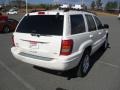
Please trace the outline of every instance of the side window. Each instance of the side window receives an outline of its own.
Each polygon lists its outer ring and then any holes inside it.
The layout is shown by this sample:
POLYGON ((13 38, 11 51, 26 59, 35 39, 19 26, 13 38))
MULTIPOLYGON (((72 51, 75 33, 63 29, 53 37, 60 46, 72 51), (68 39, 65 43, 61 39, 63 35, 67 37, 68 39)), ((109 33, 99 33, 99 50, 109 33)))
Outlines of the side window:
POLYGON ((97 24, 98 29, 102 29, 103 27, 103 26, 100 20, 95 16, 94 17, 97 24))
POLYGON ((84 20, 83 15, 72 15, 70 16, 71 22, 71 34, 76 34, 85 32, 85 24, 84 20))
POLYGON ((96 26, 93 18, 91 15, 85 15, 87 20, 88 26, 89 31, 95 31, 96 30, 96 26))

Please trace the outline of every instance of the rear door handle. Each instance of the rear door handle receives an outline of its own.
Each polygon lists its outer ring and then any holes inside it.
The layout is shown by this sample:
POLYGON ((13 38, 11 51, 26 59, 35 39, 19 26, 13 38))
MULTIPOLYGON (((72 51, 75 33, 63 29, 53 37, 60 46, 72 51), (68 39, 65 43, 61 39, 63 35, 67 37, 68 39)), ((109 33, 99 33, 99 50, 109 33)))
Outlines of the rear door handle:
POLYGON ((103 33, 101 32, 97 33, 100 35, 103 33))

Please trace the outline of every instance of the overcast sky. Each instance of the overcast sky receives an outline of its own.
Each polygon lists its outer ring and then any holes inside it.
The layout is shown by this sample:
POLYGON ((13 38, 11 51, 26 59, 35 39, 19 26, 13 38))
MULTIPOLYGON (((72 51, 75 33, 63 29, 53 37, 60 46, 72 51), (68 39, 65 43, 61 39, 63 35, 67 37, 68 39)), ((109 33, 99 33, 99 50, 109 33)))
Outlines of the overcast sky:
MULTIPOLYGON (((81 0, 28 0, 29 3, 36 3, 34 4, 43 3, 53 3, 53 1, 57 1, 59 3, 66 3, 79 4, 81 0)), ((92 3, 90 2, 94 0, 83 0, 84 3, 89 5, 90 4, 92 3)), ((105 3, 109 1, 120 1, 118 0, 102 0, 102 3, 105 3)))
MULTIPOLYGON (((32 3, 33 4, 47 3, 50 4, 53 3, 54 1, 56 1, 57 3, 67 3, 67 4, 80 4, 80 2, 81 0, 27 0, 28 1, 28 3, 32 3)), ((93 0, 83 0, 84 4, 86 4, 86 5, 91 5, 91 3, 93 0)), ((105 5, 107 1, 108 2, 108 1, 119 1, 120 2, 120 0, 101 0, 104 6, 105 5)), ((8 0, 0 0, 0 4, 2 1, 6 1, 7 2, 8 0)), ((94 1, 96 1, 94 0, 94 1)))

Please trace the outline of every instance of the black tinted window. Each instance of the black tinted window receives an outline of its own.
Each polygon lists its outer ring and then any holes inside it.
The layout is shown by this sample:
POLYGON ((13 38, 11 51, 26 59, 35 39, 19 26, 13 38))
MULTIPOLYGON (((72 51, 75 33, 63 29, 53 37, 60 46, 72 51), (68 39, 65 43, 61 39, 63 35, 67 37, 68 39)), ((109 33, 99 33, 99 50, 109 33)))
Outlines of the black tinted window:
POLYGON ((87 20, 88 26, 89 31, 95 31, 96 30, 96 26, 93 18, 91 15, 85 15, 87 20))
POLYGON ((71 20, 71 32, 72 34, 76 34, 80 33, 85 32, 85 26, 84 19, 82 15, 72 15, 70 16, 71 20))
POLYGON ((37 15, 33 16, 26 16, 22 21, 18 27, 17 32, 28 33, 35 33, 43 35, 62 35, 63 31, 63 16, 53 15, 37 15))
POLYGON ((102 29, 103 27, 103 26, 100 20, 95 16, 96 17, 94 17, 97 24, 98 29, 102 29))

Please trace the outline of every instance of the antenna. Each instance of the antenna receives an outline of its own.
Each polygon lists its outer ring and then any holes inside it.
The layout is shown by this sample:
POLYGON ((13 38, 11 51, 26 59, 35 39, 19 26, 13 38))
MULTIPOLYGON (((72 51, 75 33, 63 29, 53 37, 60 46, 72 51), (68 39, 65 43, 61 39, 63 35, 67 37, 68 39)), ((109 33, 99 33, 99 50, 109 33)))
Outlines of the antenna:
POLYGON ((120 1, 118 1, 118 13, 120 13, 120 1))

